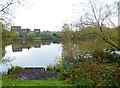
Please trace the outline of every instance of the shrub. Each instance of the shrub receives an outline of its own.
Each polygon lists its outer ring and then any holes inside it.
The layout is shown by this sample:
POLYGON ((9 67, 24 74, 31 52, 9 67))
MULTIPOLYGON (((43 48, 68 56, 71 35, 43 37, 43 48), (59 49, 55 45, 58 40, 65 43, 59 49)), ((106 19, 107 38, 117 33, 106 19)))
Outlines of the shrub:
POLYGON ((111 66, 107 66, 105 69, 103 76, 103 78, 102 85, 107 86, 116 86, 115 77, 115 72, 114 74, 115 71, 113 67, 111 66))
POLYGON ((19 66, 14 66, 16 67, 12 66, 9 70, 8 68, 8 73, 6 74, 13 74, 23 69, 24 68, 22 68, 19 66))
POLYGON ((104 62, 111 63, 118 62, 119 64, 120 60, 120 55, 119 55, 115 53, 111 53, 111 51, 97 50, 96 50, 92 52, 92 55, 100 62, 104 62))
POLYGON ((116 83, 118 86, 120 79, 119 81, 120 76, 119 71, 120 71, 119 69, 120 67, 117 68, 117 70, 115 66, 119 63, 112 63, 115 62, 119 61, 119 55, 112 53, 108 51, 98 50, 99 51, 95 51, 94 50, 93 55, 95 58, 88 58, 86 59, 81 56, 82 57, 77 57, 77 55, 73 62, 73 64, 64 65, 64 61, 62 65, 56 65, 58 66, 57 69, 59 69, 59 73, 60 73, 58 77, 60 78, 58 79, 65 80, 67 82, 71 83, 76 86, 116 86, 116 83), (92 62, 90 61, 87 60, 92 60, 92 62), (107 63, 102 63, 105 62, 107 63), (115 72, 116 69, 116 74, 115 72))
POLYGON ((58 63, 55 67, 55 71, 58 72, 62 72, 63 71, 64 63, 63 59, 59 58, 57 58, 55 59, 59 62, 58 63))
POLYGON ((71 83, 76 86, 88 86, 92 85, 93 82, 92 81, 90 78, 89 74, 87 73, 86 72, 84 69, 82 69, 81 65, 78 63, 74 64, 72 64, 67 66, 63 66, 63 68, 61 72, 58 77, 60 78, 58 79, 65 80, 67 82, 71 83))
POLYGON ((117 66, 116 64, 115 71, 115 77, 117 84, 117 86, 120 86, 120 64, 118 64, 117 66))
POLYGON ((46 70, 51 72, 55 72, 55 66, 50 65, 48 66, 47 66, 46 70))

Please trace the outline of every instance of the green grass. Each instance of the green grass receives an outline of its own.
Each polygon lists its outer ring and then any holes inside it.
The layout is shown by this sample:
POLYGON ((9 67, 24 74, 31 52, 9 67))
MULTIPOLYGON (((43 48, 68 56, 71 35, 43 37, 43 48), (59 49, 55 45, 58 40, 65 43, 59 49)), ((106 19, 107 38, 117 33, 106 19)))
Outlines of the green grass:
POLYGON ((2 76, 2 86, 73 86, 70 84, 66 83, 63 81, 56 79, 40 80, 23 80, 12 78, 7 75, 3 75, 5 76, 2 76))

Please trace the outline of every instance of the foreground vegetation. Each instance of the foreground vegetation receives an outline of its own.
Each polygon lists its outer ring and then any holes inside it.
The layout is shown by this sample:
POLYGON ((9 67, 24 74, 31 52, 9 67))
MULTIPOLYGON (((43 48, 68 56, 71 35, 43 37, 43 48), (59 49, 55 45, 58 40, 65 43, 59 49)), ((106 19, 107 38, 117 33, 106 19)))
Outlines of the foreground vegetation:
POLYGON ((111 55, 106 55, 103 53, 101 58, 99 54, 97 56, 99 57, 95 58, 95 57, 90 58, 86 58, 80 57, 76 59, 73 58, 71 62, 69 59, 69 63, 64 62, 64 58, 62 62, 63 63, 58 64, 55 69, 53 67, 49 68, 51 67, 48 68, 49 70, 54 72, 55 71, 60 72, 59 76, 58 76, 60 80, 63 80, 69 83, 70 83, 75 86, 120 86, 120 65, 119 63, 120 59, 120 55, 118 55, 118 60, 117 58, 109 57, 107 57, 111 55), (113 60, 116 59, 116 61, 113 60), (113 59, 110 59, 111 58, 113 59))
POLYGON ((111 63, 112 59, 106 59, 107 55, 103 56, 102 54, 103 57, 100 57, 100 54, 98 54, 96 55, 99 57, 95 58, 96 56, 95 54, 94 58, 87 58, 79 57, 80 59, 77 58, 77 59, 72 60, 72 64, 71 62, 67 63, 63 62, 65 61, 60 59, 58 64, 54 67, 50 66, 47 67, 47 71, 53 72, 57 72, 59 73, 57 77, 57 78, 52 79, 40 80, 22 80, 16 77, 14 79, 11 75, 15 73, 21 69, 23 68, 17 67, 13 67, 11 70, 10 68, 7 75, 3 75, 3 81, 2 79, 3 86, 68 86, 66 87, 70 86, 74 87, 79 86, 112 86, 120 86, 120 66, 119 62, 120 62, 119 58, 120 56, 118 54, 118 59, 116 58, 115 57, 116 61, 111 63))

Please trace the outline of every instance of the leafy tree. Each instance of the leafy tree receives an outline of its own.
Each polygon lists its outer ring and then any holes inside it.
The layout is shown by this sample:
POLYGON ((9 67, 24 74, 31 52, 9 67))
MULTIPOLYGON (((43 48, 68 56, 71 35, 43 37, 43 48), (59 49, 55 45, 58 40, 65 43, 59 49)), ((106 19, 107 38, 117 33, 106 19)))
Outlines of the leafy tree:
POLYGON ((18 40, 20 37, 19 32, 13 31, 11 31, 11 37, 13 41, 16 40, 18 40))
MULTIPOLYGON (((96 34, 100 37, 101 37, 103 41, 107 43, 113 47, 114 47, 119 50, 120 50, 120 46, 118 44, 118 38, 117 41, 114 41, 114 38, 113 38, 106 33, 106 30, 103 30, 107 28, 106 26, 108 25, 113 27, 116 28, 116 29, 113 30, 116 31, 117 27, 116 27, 112 21, 114 14, 115 16, 116 10, 116 4, 106 4, 104 0, 96 0, 98 1, 94 0, 96 1, 92 0, 88 0, 88 2, 86 6, 85 4, 87 11, 82 17, 81 16, 82 20, 81 23, 85 25, 85 26, 89 26, 96 27, 96 29, 100 32, 98 33, 95 32, 95 34, 96 34)), ((108 29, 107 31, 109 31, 108 29)))
POLYGON ((28 40, 32 40, 35 36, 35 33, 34 32, 31 32, 27 33, 27 38, 28 40))
POLYGON ((0 29, 2 32, 2 37, 1 35, 2 38, 2 42, 4 46, 4 43, 8 43, 9 41, 10 35, 11 37, 10 31, 9 31, 5 29, 5 25, 1 23, 1 27, 0 29))
POLYGON ((53 38, 51 33, 41 32, 40 36, 42 40, 52 40, 52 38, 53 38))
MULTIPOLYGON (((1 57, 2 54, 2 41, 1 43, 2 39, 2 35, 0 35, 0 59, 2 56, 1 57)), ((0 24, 0 34, 2 34, 2 24, 0 24)))
POLYGON ((0 51, 1 51, 0 55, 4 56, 5 52, 5 46, 10 43, 10 38, 11 36, 10 31, 9 31, 5 29, 5 25, 1 23, 0 24, 0 51))
POLYGON ((74 34, 73 30, 72 30, 70 25, 68 24, 64 24, 62 28, 62 36, 63 40, 68 41, 72 39, 74 35, 74 34))

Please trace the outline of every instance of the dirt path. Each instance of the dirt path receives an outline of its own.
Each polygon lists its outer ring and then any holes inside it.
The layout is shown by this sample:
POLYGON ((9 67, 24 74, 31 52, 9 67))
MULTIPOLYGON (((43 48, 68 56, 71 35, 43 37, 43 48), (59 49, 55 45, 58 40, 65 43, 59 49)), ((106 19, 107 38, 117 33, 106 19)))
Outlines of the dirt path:
POLYGON ((47 71, 46 72, 44 68, 40 69, 42 68, 27 68, 23 69, 18 72, 13 74, 12 76, 14 77, 18 77, 23 80, 37 80, 44 79, 53 78, 57 76, 57 74, 56 73, 52 73, 47 71))

